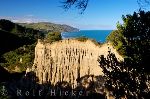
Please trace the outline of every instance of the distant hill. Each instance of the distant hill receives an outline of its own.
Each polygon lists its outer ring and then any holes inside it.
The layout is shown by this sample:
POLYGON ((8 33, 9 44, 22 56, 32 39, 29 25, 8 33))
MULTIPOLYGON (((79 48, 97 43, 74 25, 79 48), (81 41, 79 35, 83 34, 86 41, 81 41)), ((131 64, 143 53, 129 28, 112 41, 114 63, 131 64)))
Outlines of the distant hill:
POLYGON ((66 25, 62 24, 64 25, 58 24, 47 22, 40 22, 38 23, 19 23, 19 24, 28 28, 33 28, 34 29, 43 31, 48 32, 74 32, 79 31, 79 29, 72 27, 68 25, 66 25))

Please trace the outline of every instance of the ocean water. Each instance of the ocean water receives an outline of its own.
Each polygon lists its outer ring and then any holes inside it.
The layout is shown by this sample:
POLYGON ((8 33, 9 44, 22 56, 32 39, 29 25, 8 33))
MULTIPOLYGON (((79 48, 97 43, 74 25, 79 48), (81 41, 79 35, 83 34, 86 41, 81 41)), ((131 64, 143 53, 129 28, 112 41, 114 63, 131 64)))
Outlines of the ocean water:
POLYGON ((98 42, 104 43, 106 41, 106 37, 113 31, 111 30, 81 30, 78 32, 65 32, 61 33, 61 35, 63 39, 70 38, 85 37, 93 39, 97 41, 98 42))

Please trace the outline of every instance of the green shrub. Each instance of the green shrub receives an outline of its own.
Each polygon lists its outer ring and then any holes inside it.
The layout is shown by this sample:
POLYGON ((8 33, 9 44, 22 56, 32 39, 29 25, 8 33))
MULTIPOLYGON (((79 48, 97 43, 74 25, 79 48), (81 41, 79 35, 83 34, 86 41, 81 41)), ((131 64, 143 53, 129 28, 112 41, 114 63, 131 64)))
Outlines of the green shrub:
POLYGON ((3 55, 4 60, 6 61, 0 65, 4 66, 2 67, 6 67, 10 71, 14 70, 16 66, 21 70, 19 71, 25 71, 27 67, 29 67, 33 65, 34 56, 34 52, 35 44, 31 44, 33 45, 24 45, 24 46, 17 49, 13 51, 8 52, 3 55))
POLYGON ((57 32, 49 32, 46 37, 45 40, 45 41, 50 43, 61 40, 62 38, 61 37, 61 33, 57 32))
POLYGON ((77 40, 82 42, 86 42, 87 40, 91 40, 95 45, 99 46, 101 44, 96 41, 96 40, 88 38, 84 36, 81 37, 75 38, 77 40))
POLYGON ((108 43, 109 42, 112 43, 112 44, 119 53, 120 55, 125 56, 126 53, 125 52, 124 46, 123 46, 125 41, 125 37, 124 39, 122 32, 119 30, 115 30, 111 32, 110 35, 108 35, 106 39, 108 43))
POLYGON ((79 37, 75 39, 82 42, 86 42, 88 39, 88 38, 83 36, 84 37, 79 37))

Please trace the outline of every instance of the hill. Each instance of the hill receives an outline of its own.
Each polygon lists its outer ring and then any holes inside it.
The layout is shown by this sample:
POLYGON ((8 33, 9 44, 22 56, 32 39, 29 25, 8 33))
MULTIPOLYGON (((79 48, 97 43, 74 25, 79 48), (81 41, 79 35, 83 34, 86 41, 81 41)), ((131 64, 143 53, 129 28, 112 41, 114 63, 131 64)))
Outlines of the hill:
POLYGON ((20 46, 25 44, 23 44, 23 40, 21 40, 21 38, 16 35, 10 33, 6 31, 0 30, 0 47, 1 45, 0 50, 0 54, 1 54, 8 51, 12 50, 19 47, 20 46))
POLYGON ((22 70, 26 68, 26 66, 30 66, 28 65, 33 63, 32 62, 34 58, 34 46, 37 40, 37 39, 42 38, 40 39, 44 38, 44 33, 41 31, 30 28, 27 28, 12 22, 8 20, 2 19, 0 19, 0 64, 1 66, 6 68, 10 71, 11 71, 17 67, 22 68, 22 70))
POLYGON ((21 46, 25 45, 34 44, 32 43, 36 42, 37 39, 40 38, 44 37, 43 33, 40 31, 29 28, 24 27, 10 21, 9 20, 1 19, 0 22, 0 47, 1 45, 0 50, 0 54, 4 54, 3 53, 8 51, 13 50, 21 46))
POLYGON ((19 24, 28 28, 32 28, 38 30, 46 32, 72 32, 79 31, 79 29, 73 27, 63 24, 64 25, 58 24, 47 22, 40 22, 38 23, 19 23, 19 24))

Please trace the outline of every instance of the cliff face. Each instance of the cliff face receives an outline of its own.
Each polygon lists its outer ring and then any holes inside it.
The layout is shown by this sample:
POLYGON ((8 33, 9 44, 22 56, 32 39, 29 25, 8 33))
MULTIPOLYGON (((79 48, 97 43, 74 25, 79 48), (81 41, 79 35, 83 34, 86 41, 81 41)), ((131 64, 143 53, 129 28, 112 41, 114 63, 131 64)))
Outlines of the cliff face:
POLYGON ((115 53, 117 57, 120 57, 112 46, 108 44, 105 44, 100 47, 101 46, 96 46, 92 41, 88 40, 86 42, 82 42, 74 39, 71 40, 67 39, 68 40, 64 40, 52 43, 53 44, 45 43, 45 44, 39 40, 35 48, 35 57, 34 64, 31 70, 28 69, 27 71, 34 71, 36 75, 39 79, 39 83, 50 83, 55 85, 57 82, 66 81, 73 85, 72 87, 75 87, 77 84, 77 79, 78 79, 86 75, 91 75, 98 76, 103 74, 101 69, 97 60, 99 55, 105 55, 105 57, 108 53, 108 46, 111 50, 111 51, 115 53))

